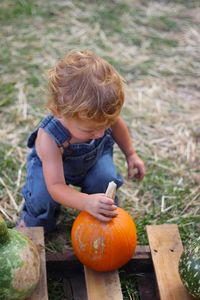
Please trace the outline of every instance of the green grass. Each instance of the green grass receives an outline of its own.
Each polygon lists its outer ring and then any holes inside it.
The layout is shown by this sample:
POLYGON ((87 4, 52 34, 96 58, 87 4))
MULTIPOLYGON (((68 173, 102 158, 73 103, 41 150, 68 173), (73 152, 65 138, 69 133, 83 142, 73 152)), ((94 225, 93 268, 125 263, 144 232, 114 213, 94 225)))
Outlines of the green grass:
POLYGON ((126 4, 121 3, 117 4, 107 2, 109 3, 104 2, 106 3, 102 3, 92 17, 91 16, 90 22, 92 25, 97 22, 99 23, 101 27, 105 32, 109 34, 113 34, 114 32, 118 33, 122 33, 123 31, 123 25, 121 20, 121 16, 125 13, 127 13, 130 7, 126 4))
POLYGON ((137 286, 136 275, 134 274, 129 274, 122 270, 121 269, 119 273, 121 285, 123 295, 123 299, 126 300, 138 300, 140 299, 138 289, 137 291, 137 286))
POLYGON ((148 75, 152 69, 154 65, 154 63, 155 63, 153 59, 148 59, 150 60, 147 60, 135 66, 134 71, 140 75, 148 75))
POLYGON ((1 9, 0 17, 0 21, 8 21, 9 19, 13 21, 16 18, 18 18, 30 16, 33 14, 35 7, 35 6, 32 1, 16 0, 18 1, 7 1, 7 4, 4 0, 4 5, 1 9))
POLYGON ((12 102, 13 104, 13 96, 15 88, 15 82, 8 82, 10 83, 5 83, 0 86, 0 96, 1 94, 0 103, 0 107, 10 105, 12 102))
POLYGON ((162 47, 176 47, 178 46, 178 42, 177 41, 173 39, 169 39, 153 36, 152 35, 149 39, 150 41, 150 45, 151 49, 155 49, 153 50, 160 49, 162 47))
POLYGON ((177 22, 173 19, 167 16, 151 16, 148 21, 148 25, 151 26, 156 29, 166 31, 174 31, 178 29, 178 27, 177 22))
POLYGON ((41 4, 31 0, 5 0, 7 1, 2 1, 0 5, 0 21, 3 22, 7 23, 11 21, 13 24, 13 22, 17 22, 17 23, 23 20, 27 20, 28 19, 39 15, 45 17, 50 17, 52 16, 51 12, 46 5, 48 3, 45 3, 45 7, 41 4))
POLYGON ((59 277, 61 278, 50 276, 47 277, 48 288, 48 292, 49 300, 63 300, 64 298, 63 282, 63 278, 59 277))
POLYGON ((188 179, 185 179, 185 182, 179 183, 180 175, 178 172, 172 175, 171 170, 175 170, 173 164, 168 161, 158 161, 157 164, 149 162, 147 166, 148 171, 143 181, 140 185, 140 198, 143 199, 143 203, 148 205, 148 198, 152 199, 151 204, 144 216, 138 216, 136 220, 138 235, 138 241, 142 244, 147 244, 148 242, 145 229, 145 225, 152 224, 177 223, 179 227, 182 240, 193 239, 198 236, 200 218, 197 216, 193 216, 192 204, 185 213, 184 211, 187 202, 191 200, 193 196, 192 192, 195 185, 192 181, 188 183, 188 179), (163 211, 161 209, 163 196, 165 205, 163 211))
MULTIPOLYGON (((16 173, 19 168, 19 163, 14 154, 11 147, 5 144, 2 144, 0 148, 0 154, 1 158, 0 163, 0 172, 4 172, 5 170, 9 170, 9 172, 8 176, 9 180, 14 182, 14 181, 16 174, 16 173)), ((1 175, 3 174, 1 173, 0 173, 1 175)))

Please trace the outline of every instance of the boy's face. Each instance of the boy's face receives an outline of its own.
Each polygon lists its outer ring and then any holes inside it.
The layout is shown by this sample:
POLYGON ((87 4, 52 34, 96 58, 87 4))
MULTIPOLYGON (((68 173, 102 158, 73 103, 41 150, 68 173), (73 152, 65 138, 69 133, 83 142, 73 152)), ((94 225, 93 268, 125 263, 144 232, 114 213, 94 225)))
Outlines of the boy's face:
POLYGON ((72 138, 74 138, 80 141, 81 142, 85 142, 91 139, 96 139, 100 138, 104 135, 105 131, 109 126, 105 126, 100 125, 94 121, 90 120, 80 120, 82 119, 67 117, 69 118, 62 119, 63 122, 62 122, 65 127, 69 130, 72 136, 72 138))

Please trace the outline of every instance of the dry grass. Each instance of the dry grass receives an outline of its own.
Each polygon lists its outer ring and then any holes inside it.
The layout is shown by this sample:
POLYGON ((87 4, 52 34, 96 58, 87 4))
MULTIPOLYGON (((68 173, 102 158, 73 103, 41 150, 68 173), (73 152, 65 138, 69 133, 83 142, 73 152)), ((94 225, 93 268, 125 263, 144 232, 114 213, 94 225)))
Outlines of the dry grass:
MULTIPOLYGON (((141 183, 126 181, 120 191, 121 205, 128 209, 137 221, 142 243, 145 223, 176 222, 182 231, 182 237, 186 239, 188 229, 190 237, 198 233, 199 227, 200 187, 199 189, 200 177, 199 161, 200 153, 200 91, 199 87, 200 65, 200 18, 200 6, 197 1, 127 1, 63 1, 35 1, 4 1, 0 3, 1 37, 1 69, 0 108, 1 126, 0 133, 1 143, 0 150, 1 160, 0 199, 0 211, 8 221, 16 222, 22 203, 21 189, 25 176, 26 139, 28 134, 46 113, 44 106, 46 95, 45 75, 48 68, 67 52, 75 48, 89 48, 110 61, 126 79, 126 103, 123 114, 132 135, 136 149, 145 161, 147 170, 146 179, 141 183)), ((116 149, 115 158, 121 172, 126 178, 126 165, 122 154, 116 149)))

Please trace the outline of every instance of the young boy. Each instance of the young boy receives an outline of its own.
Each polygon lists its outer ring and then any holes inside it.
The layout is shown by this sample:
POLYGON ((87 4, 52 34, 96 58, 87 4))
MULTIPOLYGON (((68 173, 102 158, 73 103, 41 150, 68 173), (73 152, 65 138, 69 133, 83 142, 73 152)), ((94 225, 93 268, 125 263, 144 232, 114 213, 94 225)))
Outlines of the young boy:
POLYGON ((47 106, 51 114, 44 118, 36 129, 30 136, 28 140, 28 146, 31 150, 27 160, 27 175, 26 182, 22 190, 25 201, 21 214, 20 225, 33 226, 43 226, 46 232, 54 230, 56 222, 56 212, 60 203, 64 206, 86 211, 98 219, 107 222, 116 216, 116 206, 113 200, 104 195, 109 181, 114 181, 119 188, 124 182, 118 173, 113 161, 113 145, 115 141, 126 156, 129 178, 133 178, 133 171, 136 167, 138 172, 136 177, 141 180, 144 176, 144 162, 139 158, 134 149, 126 126, 123 120, 119 115, 124 101, 123 81, 116 70, 107 62, 90 51, 73 51, 62 60, 58 61, 57 65, 50 71, 49 82, 50 98, 47 106), (77 186, 81 188, 80 192, 69 185, 77 186))

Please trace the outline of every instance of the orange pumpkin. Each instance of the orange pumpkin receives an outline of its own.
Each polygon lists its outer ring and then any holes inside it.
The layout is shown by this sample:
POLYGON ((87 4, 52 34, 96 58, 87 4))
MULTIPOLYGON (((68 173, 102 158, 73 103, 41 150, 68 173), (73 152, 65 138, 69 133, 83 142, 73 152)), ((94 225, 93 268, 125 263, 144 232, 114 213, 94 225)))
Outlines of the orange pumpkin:
POLYGON ((71 235, 72 239, 72 244, 76 255, 81 262, 88 267, 96 271, 110 271, 118 268, 122 266, 130 260, 135 251, 136 245, 136 227, 130 215, 122 208, 117 208, 118 215, 109 222, 101 222, 86 212, 81 212, 74 222, 71 235))

